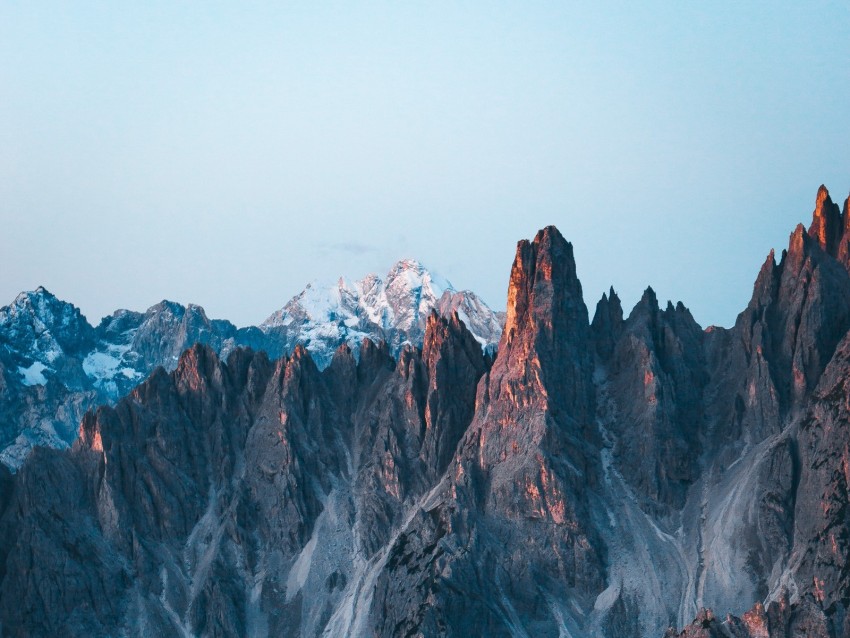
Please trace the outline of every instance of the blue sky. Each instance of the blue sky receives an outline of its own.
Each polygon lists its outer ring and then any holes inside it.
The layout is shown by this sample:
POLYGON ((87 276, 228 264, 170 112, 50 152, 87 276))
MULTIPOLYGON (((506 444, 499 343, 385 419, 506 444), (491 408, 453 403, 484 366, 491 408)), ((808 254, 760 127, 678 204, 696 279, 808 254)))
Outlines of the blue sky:
POLYGON ((80 306, 92 322, 118 307, 143 309, 163 298, 203 304, 210 315, 245 325, 261 321, 311 280, 385 272, 396 258, 414 256, 461 287, 474 289, 493 307, 502 308, 516 242, 553 223, 573 242, 589 308, 612 283, 629 309, 650 283, 662 299, 683 300, 701 324, 730 325, 746 304, 759 266, 771 247, 782 248, 797 221, 809 221, 817 187, 824 182, 842 203, 850 188, 850 6, 843 2, 447 3, 91 3, 3 2, 0 13, 0 304, 40 284, 80 306))

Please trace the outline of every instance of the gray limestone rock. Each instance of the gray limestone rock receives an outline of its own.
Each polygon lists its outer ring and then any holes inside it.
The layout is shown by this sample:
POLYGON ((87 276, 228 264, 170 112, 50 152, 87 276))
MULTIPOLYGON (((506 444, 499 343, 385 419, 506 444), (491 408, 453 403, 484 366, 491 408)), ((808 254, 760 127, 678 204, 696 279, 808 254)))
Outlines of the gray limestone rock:
MULTIPOLYGON (((778 263, 771 254, 757 277, 751 302, 731 328, 700 328, 683 304, 661 306, 650 288, 626 319, 614 290, 600 301, 590 324, 570 245, 553 226, 519 243, 509 282, 507 311, 495 359, 466 321, 475 308, 469 297, 433 296, 438 312, 415 307, 399 313, 422 341, 359 339, 351 346, 323 340, 319 366, 303 345, 271 354, 234 346, 263 343, 263 334, 208 320, 202 310, 162 304, 145 314, 119 313, 89 332, 77 313, 41 293, 20 300, 11 334, 31 348, 0 341, 0 396, 24 418, 58 420, 37 410, 50 401, 61 403, 68 417, 105 397, 106 383, 85 385, 97 351, 130 368, 141 360, 158 363, 116 403, 86 412, 71 449, 35 451, 15 476, 0 468, 0 634, 14 636, 538 636, 786 638, 850 636, 850 386, 850 277, 843 261, 847 215, 837 211, 824 189, 818 194, 812 228, 798 227, 778 263)), ((358 282, 364 291, 404 298, 392 284, 358 282)))

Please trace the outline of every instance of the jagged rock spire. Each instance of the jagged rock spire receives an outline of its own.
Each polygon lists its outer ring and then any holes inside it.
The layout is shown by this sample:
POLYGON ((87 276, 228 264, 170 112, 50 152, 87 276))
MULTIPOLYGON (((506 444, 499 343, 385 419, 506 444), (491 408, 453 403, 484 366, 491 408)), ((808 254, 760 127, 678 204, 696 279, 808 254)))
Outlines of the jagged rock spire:
POLYGON ((516 257, 512 268, 508 293, 506 325, 502 344, 510 343, 513 337, 530 322, 547 321, 546 317, 561 310, 567 310, 566 305, 556 302, 577 299, 582 307, 574 310, 580 314, 582 310, 586 322, 587 313, 581 298, 581 285, 577 277, 572 245, 566 241, 556 227, 548 226, 537 233, 532 243, 524 239, 518 243, 516 257))
POLYGON ((843 210, 832 200, 826 187, 822 184, 818 190, 814 209, 812 215, 812 221, 807 231, 801 223, 792 235, 788 252, 793 256, 802 256, 808 240, 819 247, 822 251, 841 262, 845 269, 850 270, 850 215, 848 211, 850 207, 850 196, 845 200, 843 210))
POLYGON ((598 355, 604 360, 608 360, 613 351, 614 345, 621 332, 624 321, 621 301, 612 285, 608 293, 603 293, 602 297, 597 304, 591 327, 591 333, 595 343, 598 355))
POLYGON ((818 190, 812 222, 808 230, 808 235, 817 241, 820 247, 829 254, 836 257, 847 221, 842 215, 837 204, 833 202, 826 187, 822 184, 818 190))
POLYGON ((783 251, 778 265, 772 251, 762 267, 755 284, 752 298, 746 311, 740 315, 737 324, 750 352, 768 362, 769 375, 754 373, 757 378, 774 384, 772 390, 754 395, 779 403, 765 412, 764 406, 753 412, 784 414, 804 401, 816 385, 836 346, 850 324, 850 281, 847 276, 847 242, 850 237, 842 237, 844 220, 825 187, 821 186, 818 192, 812 223, 808 230, 800 223, 790 236, 788 249, 783 251))
POLYGON ((514 385, 540 384, 547 389, 532 394, 558 402, 581 422, 590 414, 592 402, 590 375, 591 363, 588 315, 577 274, 572 246, 553 225, 538 231, 533 241, 522 240, 518 244, 509 284, 506 323, 499 348, 499 356, 493 369, 491 388, 499 395, 514 385))

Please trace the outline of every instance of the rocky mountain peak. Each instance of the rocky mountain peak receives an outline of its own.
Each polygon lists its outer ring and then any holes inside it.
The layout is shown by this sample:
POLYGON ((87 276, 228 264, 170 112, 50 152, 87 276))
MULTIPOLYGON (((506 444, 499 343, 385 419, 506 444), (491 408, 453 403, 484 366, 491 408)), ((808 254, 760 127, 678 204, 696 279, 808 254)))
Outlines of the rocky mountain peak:
POLYGON ((612 286, 607 294, 603 293, 602 297, 597 304, 591 326, 591 330, 598 354, 605 360, 612 354, 614 345, 622 330, 624 318, 621 300, 612 286))
POLYGON ((808 231, 809 236, 817 240, 821 248, 829 254, 835 255, 839 241, 843 233, 843 222, 838 205, 833 202, 826 187, 822 184, 818 190, 812 221, 808 231))
POLYGON ((60 300, 41 285, 33 291, 21 292, 10 305, 0 308, 0 325, 16 320, 30 320, 37 319, 47 325, 59 325, 73 321, 78 321, 82 319, 80 311, 72 304, 60 300))
POLYGON ((483 357, 480 346, 463 322, 456 311, 447 316, 439 314, 433 309, 429 314, 426 324, 426 329, 422 349, 422 358, 428 368, 433 368, 438 357, 438 353, 445 349, 447 342, 452 342, 450 350, 454 352, 461 350, 465 351, 467 358, 476 361, 476 366, 480 360, 483 372, 483 357))
POLYGON ((59 299, 42 286, 38 286, 37 290, 20 293, 10 305, 0 308, 0 341, 7 341, 15 350, 17 345, 26 344, 30 358, 45 364, 50 365, 65 352, 76 354, 90 344, 94 337, 94 330, 76 306, 59 299))
POLYGON ((220 361, 214 350, 205 344, 196 343, 182 353, 179 359, 174 375, 179 386, 184 386, 197 393, 208 382, 220 374, 220 361))
MULTIPOLYGON (((837 344, 850 325, 850 280, 846 266, 836 259, 840 248, 837 237, 842 221, 825 188, 820 188, 818 195, 812 227, 807 231, 801 223, 794 230, 778 264, 771 252, 760 270, 749 306, 739 317, 736 326, 743 338, 752 357, 751 365, 764 367, 770 374, 764 374, 754 369, 748 373, 766 383, 765 391, 753 396, 769 399, 770 406, 759 405, 758 411, 783 415, 803 402, 816 385, 837 344)), ((757 417, 758 425, 750 426, 755 431, 776 420, 757 417)))
MULTIPOLYGON (((776 261, 774 249, 771 249, 768 256, 763 263, 755 280, 753 294, 748 307, 753 308, 760 305, 764 307, 775 294, 775 289, 781 272, 781 268, 776 261)), ((788 251, 784 248, 781 254, 780 264, 786 259, 788 251)))
POLYGON ((644 313, 645 314, 656 314, 660 309, 657 296, 654 290, 651 286, 648 286, 643 293, 638 303, 632 311, 630 319, 632 315, 644 313))
MULTIPOLYGON (((281 358, 278 362, 280 377, 281 391, 283 395, 292 397, 293 401, 306 403, 306 398, 317 391, 319 372, 308 350, 303 345, 297 345, 290 357, 281 358)), ((309 409, 305 407, 305 411, 309 409)))
POLYGON ((57 297, 40 284, 37 288, 31 291, 23 291, 17 295, 12 305, 16 307, 31 307, 46 303, 58 301, 57 297))
POLYGON ((384 278, 372 274, 353 282, 341 278, 333 285, 312 283, 266 320, 260 327, 265 334, 283 342, 283 352, 290 351, 298 343, 302 343, 311 351, 318 366, 323 368, 330 364, 335 350, 342 343, 349 342, 356 356, 365 338, 387 342, 392 354, 397 357, 405 343, 421 346, 428 314, 434 308, 447 315, 456 310, 484 349, 494 349, 501 332, 501 324, 496 314, 471 291, 456 291, 449 281, 430 271, 415 259, 404 259, 395 263, 384 278))
POLYGON ((431 273, 418 262, 411 259, 405 259, 396 263, 389 272, 386 279, 385 294, 396 325, 402 329, 409 330, 415 326, 423 324, 430 309, 434 308, 445 290, 455 290, 449 281, 431 273))
POLYGON ((621 300, 612 285, 607 294, 603 293, 600 303, 605 303, 610 304, 611 308, 614 309, 619 308, 622 312, 622 307, 621 300))
POLYGON ((848 206, 850 206, 850 197, 845 201, 843 210, 832 200, 826 187, 822 185, 818 191, 812 218, 812 222, 808 230, 808 235, 817 242, 818 246, 827 254, 839 260, 850 271, 850 234, 847 229, 850 225, 850 217, 848 217, 848 206))
POLYGON ((561 409, 581 423, 587 418, 593 402, 591 394, 592 355, 588 315, 577 276, 572 246, 553 225, 538 232, 533 241, 522 240, 518 244, 509 282, 506 324, 499 347, 499 353, 491 372, 489 387, 492 399, 507 396, 517 409, 528 402, 543 401, 541 405, 561 409))
POLYGON ((409 277, 408 281, 420 285, 426 282, 433 282, 438 287, 444 289, 452 288, 451 283, 430 271, 418 260, 411 258, 404 258, 397 261, 390 269, 386 277, 387 283, 401 277, 409 277))
POLYGON ((810 238, 807 233, 804 225, 800 223, 795 228, 790 237, 788 250, 783 252, 781 263, 785 261, 786 257, 790 256, 796 259, 802 258, 806 253, 806 249, 812 239, 817 242, 817 238, 810 238))
POLYGON ((333 376, 340 376, 333 370, 345 370, 352 371, 356 370, 357 365, 357 361, 354 356, 353 350, 349 344, 343 343, 334 352, 331 363, 326 370, 327 374, 333 376))
POLYGON ((601 311, 605 314, 610 315, 614 317, 619 315, 621 319, 623 314, 621 301, 612 285, 608 292, 602 294, 602 296, 597 303, 597 311, 594 315, 594 321, 596 321, 596 314, 601 311))
POLYGON ((162 312, 171 314, 178 317, 182 317, 186 311, 186 307, 179 303, 174 301, 164 299, 147 310, 149 315, 162 312))
POLYGON ((563 313, 587 314, 582 299, 581 285, 577 278, 572 246, 553 225, 538 231, 533 241, 521 240, 518 244, 509 282, 506 320, 502 346, 507 345, 531 323, 551 327, 563 313))

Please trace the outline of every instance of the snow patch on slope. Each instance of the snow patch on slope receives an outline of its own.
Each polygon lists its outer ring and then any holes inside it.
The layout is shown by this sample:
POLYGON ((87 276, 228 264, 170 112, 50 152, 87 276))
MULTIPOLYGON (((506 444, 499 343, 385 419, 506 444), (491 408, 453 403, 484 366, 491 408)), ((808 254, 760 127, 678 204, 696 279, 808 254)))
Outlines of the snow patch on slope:
POLYGON ((97 380, 114 377, 117 373, 121 363, 119 359, 109 353, 103 352, 93 352, 86 357, 83 362, 83 369, 86 375, 97 380))
POLYGON ((84 373, 93 380, 96 386, 114 391, 116 387, 116 378, 122 378, 130 380, 139 380, 143 377, 142 373, 127 365, 125 357, 131 349, 131 345, 127 344, 120 345, 103 343, 104 350, 99 350, 89 353, 82 363, 84 373))
POLYGON ((43 373, 45 370, 49 370, 49 368, 41 362, 37 361, 28 367, 19 367, 18 372, 23 378, 22 383, 27 386, 44 385, 48 382, 43 373))

